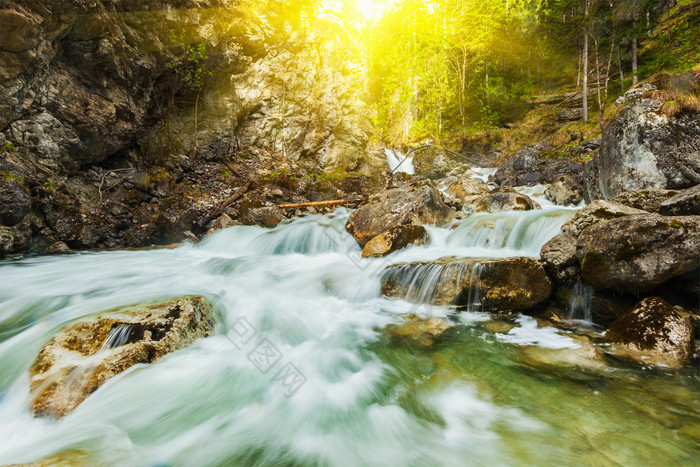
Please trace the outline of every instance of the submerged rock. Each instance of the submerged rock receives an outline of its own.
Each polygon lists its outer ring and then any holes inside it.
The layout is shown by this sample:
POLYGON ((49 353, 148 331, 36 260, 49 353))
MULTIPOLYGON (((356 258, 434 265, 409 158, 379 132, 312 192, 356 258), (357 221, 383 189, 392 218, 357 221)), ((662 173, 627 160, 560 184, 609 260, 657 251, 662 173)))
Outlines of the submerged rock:
POLYGON ((700 184, 693 187, 682 191, 662 202, 659 208, 659 212, 664 215, 670 216, 687 215, 700 215, 700 184))
POLYGON ((441 225, 452 219, 455 212, 444 203, 439 192, 432 182, 425 180, 417 180, 399 188, 391 189, 380 193, 370 198, 369 202, 352 213, 347 222, 346 229, 362 247, 370 240, 388 229, 401 225, 417 225, 424 224, 441 225))
POLYGON ((700 266, 700 216, 665 217, 657 214, 637 214, 598 223, 585 229, 578 239, 577 256, 581 264, 582 275, 585 280, 596 288, 611 289, 627 292, 636 292, 650 290, 672 278, 694 270, 700 266))
POLYGON ((644 363, 678 366, 690 358, 694 350, 694 328, 697 322, 698 317, 678 306, 673 306, 661 298, 657 297, 650 297, 643 300, 613 323, 607 333, 607 338, 612 342, 618 344, 618 353, 644 363))
POLYGON ((408 315, 401 324, 394 324, 387 326, 386 331, 391 338, 393 343, 399 345, 409 345, 426 348, 432 346, 436 340, 445 336, 452 328, 444 319, 438 318, 431 318, 423 319, 416 315, 408 315))
POLYGON ((516 257, 492 259, 485 258, 473 259, 444 258, 435 261, 397 264, 388 267, 382 276, 382 293, 387 296, 401 298, 415 302, 428 303, 439 306, 450 305, 474 307, 487 311, 506 312, 522 311, 534 308, 548 299, 552 291, 552 284, 541 264, 532 258, 516 257))
POLYGON ((32 411, 39 416, 62 417, 74 409, 110 378, 139 363, 152 363, 167 354, 190 344, 199 338, 213 335, 213 320, 211 307, 203 297, 188 297, 153 305, 105 312, 64 328, 43 347, 30 369, 30 379, 32 395, 32 411))
POLYGON ((430 237, 424 226, 406 225, 401 225, 391 228, 372 239, 364 246, 362 253, 362 257, 385 256, 411 244, 420 245, 426 243, 430 237))
POLYGON ((663 202, 679 193, 677 190, 670 190, 658 188, 649 188, 649 189, 619 193, 612 201, 623 204, 630 207, 643 210, 649 212, 658 212, 663 202))
POLYGON ((568 175, 563 175, 545 189, 545 195, 549 200, 558 205, 575 205, 583 200, 583 189, 575 177, 568 175))
POLYGON ((477 201, 473 208, 475 212, 489 212, 489 213, 505 211, 524 211, 536 209, 541 209, 540 205, 527 196, 519 193, 501 192, 497 192, 488 194, 477 201))
POLYGON ((585 228, 600 222, 613 219, 632 214, 642 214, 647 212, 637 209, 612 201, 598 200, 587 205, 577 212, 575 216, 564 224, 561 229, 562 233, 570 235, 577 238, 585 228))

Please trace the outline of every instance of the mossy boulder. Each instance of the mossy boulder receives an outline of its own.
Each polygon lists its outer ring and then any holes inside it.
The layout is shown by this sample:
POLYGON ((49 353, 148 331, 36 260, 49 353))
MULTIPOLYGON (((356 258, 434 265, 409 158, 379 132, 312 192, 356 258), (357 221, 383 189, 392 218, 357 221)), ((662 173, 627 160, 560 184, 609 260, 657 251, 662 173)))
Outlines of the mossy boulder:
POLYGON ((424 179, 418 179, 403 186, 385 191, 371 197, 367 203, 352 213, 346 224, 346 229, 363 248, 372 238, 391 228, 401 225, 419 225, 424 224, 441 225, 453 219, 456 212, 444 203, 441 194, 432 182, 424 179))
POLYGON ((488 259, 490 258, 469 259, 443 258, 435 261, 397 264, 388 267, 382 276, 382 293, 387 296, 402 298, 410 301, 428 303, 439 306, 452 305, 482 309, 486 311, 503 312, 514 312, 532 309, 546 301, 552 293, 552 284, 541 263, 532 258, 522 257, 488 259))
POLYGON ((487 195, 478 200, 473 207, 474 212, 487 212, 518 211, 525 211, 537 209, 541 209, 541 206, 529 197, 520 193, 500 192, 495 192, 487 195))
POLYGON ((667 217, 656 214, 635 214, 616 219, 600 222, 585 229, 578 238, 577 256, 581 265, 582 277, 595 288, 637 293, 650 290, 672 278, 692 271, 700 266, 700 216, 689 216, 667 217))
POLYGON ((612 323, 606 334, 607 339, 617 345, 619 353, 643 363, 660 363, 666 365, 680 365, 691 357, 694 351, 694 329, 698 321, 698 317, 679 306, 673 306, 659 297, 648 297, 640 302, 633 308, 612 323))
POLYGON ((641 214, 647 212, 642 210, 633 208, 616 202, 603 200, 598 200, 590 203, 576 213, 576 215, 564 224, 561 229, 562 233, 567 234, 573 237, 578 237, 585 228, 600 222, 613 219, 632 214, 641 214))
POLYGON ((42 348, 30 369, 30 386, 32 393, 32 411, 39 416, 62 417, 73 410, 110 378, 139 363, 152 363, 167 354, 190 344, 199 338, 213 335, 212 308, 203 297, 186 297, 148 306, 135 307, 105 312, 65 327, 42 348))
POLYGON ((393 227, 373 238, 364 246, 362 253, 362 257, 380 257, 385 256, 405 247, 412 244, 419 245, 426 243, 429 239, 429 235, 425 227, 413 225, 402 225, 393 227))

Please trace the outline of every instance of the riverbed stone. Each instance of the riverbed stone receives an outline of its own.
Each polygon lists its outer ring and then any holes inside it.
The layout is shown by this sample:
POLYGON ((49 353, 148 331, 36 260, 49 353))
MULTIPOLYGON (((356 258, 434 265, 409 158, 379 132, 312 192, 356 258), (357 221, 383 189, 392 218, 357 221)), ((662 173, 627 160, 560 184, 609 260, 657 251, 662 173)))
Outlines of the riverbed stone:
POLYGON ((60 331, 43 347, 29 370, 32 395, 31 408, 36 416, 62 417, 74 409, 109 379, 138 363, 152 363, 169 353, 189 345, 198 338, 207 337, 213 334, 213 323, 212 308, 203 297, 185 297, 147 306, 140 306, 108 311, 67 326, 60 331), (103 348, 109 335, 122 328, 124 339, 123 344, 113 348, 103 348))
POLYGON ((489 187, 483 180, 476 178, 467 176, 463 176, 449 185, 445 191, 447 195, 463 203, 467 203, 473 201, 475 196, 478 196, 489 192, 489 187))
POLYGON ((382 275, 382 293, 387 296, 416 301, 422 300, 433 305, 443 306, 447 305, 468 306, 489 311, 508 313, 532 309, 545 302, 552 294, 552 284, 541 263, 534 259, 525 257, 501 258, 468 258, 460 259, 449 257, 433 261, 397 264, 388 267, 382 275), (425 282, 430 278, 433 282, 429 287, 425 282), (415 294, 423 286, 424 293, 415 294))
POLYGON ((387 326, 386 331, 394 344, 414 346, 425 348, 431 347, 437 340, 446 336, 453 328, 444 319, 438 318, 422 318, 416 315, 409 315, 399 324, 394 324, 387 326))
POLYGON ((476 202, 473 208, 474 212, 490 212, 488 213, 507 211, 525 211, 537 209, 541 209, 540 205, 529 197, 520 193, 500 192, 491 193, 483 197, 476 202))
POLYGON ((630 215, 615 219, 598 223, 585 229, 578 238, 577 256, 581 265, 582 277, 595 288, 607 289, 635 293, 650 290, 672 278, 700 268, 700 216, 684 216, 668 217, 649 213, 630 215))
POLYGON ((584 229, 599 222, 616 218, 632 214, 642 214, 647 212, 642 210, 633 208, 616 202, 603 200, 596 200, 587 205, 576 213, 575 216, 565 223, 561 228, 561 232, 577 238, 584 229))
POLYGON ((440 193, 432 182, 424 179, 418 179, 400 187, 387 190, 371 197, 368 202, 351 214, 346 224, 346 229, 362 247, 370 240, 388 229, 401 225, 419 225, 424 224, 441 225, 454 218, 455 211, 446 205, 443 201, 440 193))
POLYGON ((687 361, 694 351, 694 329, 698 322, 697 316, 679 306, 674 306, 659 297, 648 297, 640 302, 611 325, 606 334, 607 339, 618 346, 624 355, 642 363, 678 366, 687 361))
POLYGON ((425 227, 413 225, 402 225, 393 227, 373 238, 364 246, 362 253, 362 257, 381 257, 392 253, 409 245, 420 245, 426 243, 429 239, 429 235, 425 227))

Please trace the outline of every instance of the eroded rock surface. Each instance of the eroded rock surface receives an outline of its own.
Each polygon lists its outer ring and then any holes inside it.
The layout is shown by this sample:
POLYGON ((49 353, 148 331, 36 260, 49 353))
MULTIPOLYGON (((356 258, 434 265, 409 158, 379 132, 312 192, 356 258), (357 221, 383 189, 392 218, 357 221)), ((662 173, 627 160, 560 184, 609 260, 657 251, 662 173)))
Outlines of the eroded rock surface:
POLYGON ((679 193, 679 190, 670 190, 658 188, 650 188, 645 190, 629 191, 623 192, 614 197, 612 201, 618 203, 637 209, 643 210, 649 212, 658 212, 663 202, 679 193))
POLYGON ((32 411, 39 416, 62 417, 74 409, 110 378, 139 363, 152 363, 167 354, 190 344, 199 338, 213 335, 213 319, 211 306, 201 297, 187 297, 149 306, 137 307, 105 312, 64 328, 43 347, 30 369, 30 377, 32 397, 32 411))
POLYGON ((540 205, 529 197, 520 193, 500 192, 491 193, 483 197, 476 202, 473 208, 474 212, 485 212, 520 211, 524 211, 536 209, 541 209, 540 205))
POLYGON ((547 273, 559 284, 568 284, 578 271, 579 267, 576 252, 577 243, 575 238, 566 234, 559 234, 547 242, 541 249, 540 255, 547 273))
POLYGON ((665 200, 660 204, 659 211, 661 214, 669 216, 690 215, 700 215, 700 184, 694 187, 684 190, 665 200))
POLYGON ((679 276, 694 270, 700 266, 700 216, 686 216, 668 217, 649 213, 631 215, 598 223, 585 229, 578 238, 577 256, 581 265, 582 277, 595 288, 610 289, 627 292, 636 292, 649 290, 674 277, 679 276))
POLYGON ((597 200, 587 205, 576 213, 576 215, 562 226, 561 232, 577 238, 585 228, 600 222, 617 218, 632 214, 642 214, 647 212, 621 204, 611 201, 597 200))
POLYGON ((411 244, 418 245, 426 243, 430 237, 424 226, 402 225, 391 228, 370 240, 364 247, 361 256, 366 257, 385 256, 394 252, 411 244))
POLYGON ((563 175, 548 186, 545 190, 545 195, 549 200, 558 205, 577 205, 583 198, 583 188, 574 176, 568 175, 563 175))

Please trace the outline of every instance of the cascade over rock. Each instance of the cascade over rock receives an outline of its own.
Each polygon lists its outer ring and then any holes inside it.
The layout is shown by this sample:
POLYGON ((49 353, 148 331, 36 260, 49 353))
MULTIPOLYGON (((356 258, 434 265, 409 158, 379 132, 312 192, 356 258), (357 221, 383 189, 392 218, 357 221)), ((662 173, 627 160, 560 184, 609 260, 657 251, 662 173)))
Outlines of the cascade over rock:
POLYGON ((535 209, 541 209, 540 205, 529 197, 520 193, 500 192, 488 194, 480 199, 474 204, 473 209, 476 212, 489 212, 514 211, 527 211, 535 209))
POLYGON ((418 179, 398 188, 391 189, 372 196, 367 203, 352 213, 347 222, 346 229, 362 247, 370 240, 390 228, 408 224, 415 225, 424 224, 441 225, 451 220, 456 212, 443 202, 440 192, 430 180, 418 179))
POLYGON ((410 301, 442 305, 453 305, 479 308, 486 311, 505 312, 524 311, 535 307, 549 298, 552 291, 552 284, 541 264, 532 258, 514 257, 500 259, 478 258, 457 259, 453 258, 444 258, 434 261, 398 264, 388 267, 382 275, 382 293, 387 296, 402 298, 410 301))
POLYGON ((138 363, 152 363, 167 354, 190 344, 199 338, 213 335, 213 319, 211 306, 201 297, 188 297, 153 305, 106 312, 71 325, 63 329, 44 346, 30 369, 32 408, 35 414, 42 416, 62 417, 72 411, 90 395, 109 379, 138 363))
POLYGON ((580 262, 582 275, 585 280, 596 288, 611 289, 627 292, 637 292, 650 290, 672 278, 686 273, 700 267, 700 216, 688 216, 668 217, 649 213, 629 215, 616 219, 600 222, 585 229, 578 238, 577 255, 580 262))
POLYGON ((666 101, 655 94, 656 87, 648 83, 643 83, 626 93, 619 102, 622 107, 611 122, 604 128, 601 148, 585 166, 586 199, 611 199, 622 192, 654 188, 677 189, 686 188, 700 183, 700 115, 699 111, 685 111, 675 116, 669 116, 660 111, 666 101))

